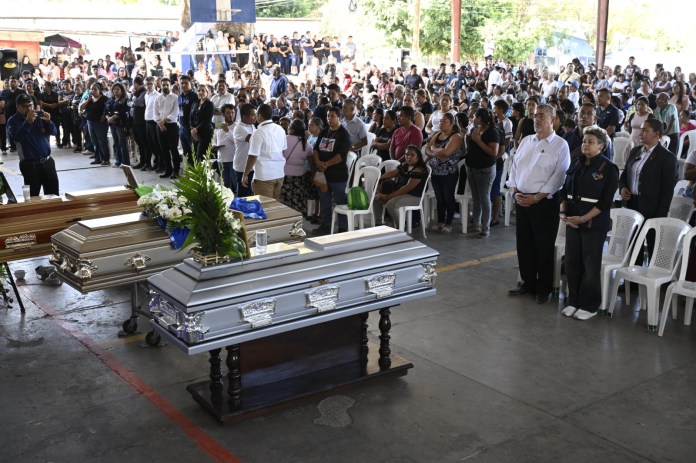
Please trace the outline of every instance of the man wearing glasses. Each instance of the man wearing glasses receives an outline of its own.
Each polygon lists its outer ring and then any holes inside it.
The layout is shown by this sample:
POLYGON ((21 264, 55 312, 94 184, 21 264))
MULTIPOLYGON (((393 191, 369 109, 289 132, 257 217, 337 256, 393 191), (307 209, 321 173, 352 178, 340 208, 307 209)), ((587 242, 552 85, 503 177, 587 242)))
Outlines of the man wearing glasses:
POLYGON ((49 137, 57 133, 56 128, 48 112, 35 111, 31 97, 25 94, 20 94, 16 100, 17 112, 9 119, 7 126, 9 135, 17 144, 20 161, 19 167, 24 179, 24 184, 30 186, 30 196, 39 196, 43 186, 43 195, 59 195, 59 184, 54 161, 51 157, 49 137))
POLYGON ((507 185, 513 191, 517 215, 516 234, 517 250, 520 273, 523 283, 521 287, 509 291, 509 295, 516 296, 529 293, 536 294, 536 302, 541 305, 549 300, 553 286, 554 254, 555 240, 559 223, 559 209, 558 202, 554 196, 562 187, 570 161, 568 143, 563 139, 554 133, 553 124, 556 115, 554 107, 547 105, 539 105, 534 114, 534 124, 535 134, 522 139, 515 155, 507 185))

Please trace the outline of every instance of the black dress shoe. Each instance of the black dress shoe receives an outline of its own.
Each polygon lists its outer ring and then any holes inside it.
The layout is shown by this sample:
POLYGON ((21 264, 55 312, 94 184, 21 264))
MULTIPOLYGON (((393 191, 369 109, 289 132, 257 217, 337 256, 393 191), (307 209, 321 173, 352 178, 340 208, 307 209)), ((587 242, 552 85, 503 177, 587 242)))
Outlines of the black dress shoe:
POLYGON ((166 172, 162 171, 165 172, 158 177, 161 178, 166 178, 170 177, 173 173, 170 171, 171 172, 166 172))
POLYGON ((145 165, 139 170, 144 171, 150 171, 154 169, 152 167, 148 165, 145 165))
POLYGON ((173 172, 169 178, 173 180, 179 178, 179 176, 177 172, 173 172))
POLYGON ((144 164, 142 163, 138 163, 132 166, 133 169, 142 169, 143 166, 144 168, 144 164))
POLYGON ((536 300, 537 304, 543 304, 547 302, 551 299, 551 293, 545 293, 537 295, 536 300))
POLYGON ((518 296, 526 294, 529 294, 530 292, 526 287, 522 286, 519 287, 508 291, 508 295, 513 296, 518 296))
POLYGON ((161 168, 157 168, 156 170, 155 168, 155 173, 164 173, 165 171, 165 169, 161 168))

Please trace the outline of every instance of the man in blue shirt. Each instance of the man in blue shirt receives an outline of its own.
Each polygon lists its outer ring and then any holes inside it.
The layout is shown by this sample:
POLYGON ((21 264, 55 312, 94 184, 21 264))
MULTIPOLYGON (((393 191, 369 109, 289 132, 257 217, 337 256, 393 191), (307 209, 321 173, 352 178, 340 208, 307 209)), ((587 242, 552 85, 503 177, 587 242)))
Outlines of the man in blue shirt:
POLYGON ((284 95, 288 90, 288 85, 287 78, 282 74, 280 69, 278 66, 274 66, 272 73, 273 75, 273 79, 270 84, 270 92, 272 98, 276 98, 281 95, 284 95))
POLYGON ((21 94, 16 99, 17 112, 7 122, 8 133, 17 144, 20 161, 19 167, 24 179, 24 184, 30 186, 30 196, 39 196, 42 186, 44 195, 54 194, 59 195, 59 183, 54 160, 50 157, 51 151, 48 137, 57 133, 55 126, 47 112, 35 111, 32 99, 29 95, 21 94))

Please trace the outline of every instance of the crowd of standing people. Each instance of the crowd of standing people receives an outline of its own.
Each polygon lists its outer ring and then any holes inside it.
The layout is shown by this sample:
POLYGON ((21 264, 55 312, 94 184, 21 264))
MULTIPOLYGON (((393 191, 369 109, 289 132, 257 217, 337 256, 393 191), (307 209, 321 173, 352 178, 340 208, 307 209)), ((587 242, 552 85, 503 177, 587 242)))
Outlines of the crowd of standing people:
MULTIPOLYGON (((485 63, 441 64, 437 69, 388 67, 356 62, 356 48, 349 36, 345 42, 311 35, 235 37, 221 31, 200 40, 201 53, 193 59, 194 69, 184 73, 167 65, 166 52, 175 36, 131 50, 123 46, 112 61, 109 55, 93 64, 76 57, 72 63, 49 59, 36 66, 24 60, 20 76, 9 78, 0 96, 0 145, 3 155, 25 145, 27 126, 46 139, 54 135, 56 147, 86 154, 93 166, 129 166, 158 172, 161 178, 177 178, 187 163, 216 157, 223 182, 239 195, 264 194, 300 211, 317 226, 315 235, 331 233, 332 207, 346 203, 346 185, 352 174, 347 165, 348 153, 372 152, 385 160, 399 160, 398 169, 382 174, 381 183, 392 183, 394 188, 381 190, 375 199, 398 224, 398 207, 417 203, 429 174, 438 210, 428 228, 435 233, 450 234, 457 213, 455 195, 470 190, 472 217, 462 217, 462 225, 471 235, 487 240, 502 215, 501 185, 511 189, 516 204, 518 253, 522 286, 510 292, 514 295, 534 293, 539 303, 548 301, 552 288, 553 248, 559 221, 568 225, 567 270, 572 310, 563 312, 579 319, 591 318, 598 306, 596 286, 602 243, 609 228, 608 214, 618 187, 626 206, 641 211, 646 218, 663 216, 675 181, 678 134, 696 128, 691 120, 696 109, 696 74, 685 75, 678 66, 672 73, 659 65, 652 69, 638 67, 632 57, 626 66, 597 68, 573 60, 555 73, 486 57, 485 63), (636 142, 621 175, 613 161, 613 139, 622 131, 636 142), (658 173, 659 181, 639 182, 645 172, 658 173), (510 158, 509 178, 502 179, 505 159, 510 158), (314 185, 317 172, 323 174, 321 186, 314 185), (658 142, 665 135, 670 140, 665 149, 658 142), (308 200, 315 200, 319 207, 308 209, 308 200)), ((36 184, 28 165, 50 166, 50 144, 19 153, 27 184, 36 184)), ((686 175, 696 179, 696 160, 688 158, 686 175)), ((44 191, 57 190, 57 180, 43 183, 44 191)), ((348 229, 344 216, 339 217, 338 232, 348 229)))

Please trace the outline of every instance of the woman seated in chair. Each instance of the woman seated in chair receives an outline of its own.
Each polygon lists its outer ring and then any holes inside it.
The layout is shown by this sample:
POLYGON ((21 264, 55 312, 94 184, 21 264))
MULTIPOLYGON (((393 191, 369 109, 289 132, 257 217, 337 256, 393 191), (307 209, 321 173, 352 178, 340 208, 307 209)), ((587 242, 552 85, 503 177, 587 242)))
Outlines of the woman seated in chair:
POLYGON ((380 185, 374 201, 376 217, 381 217, 384 206, 397 227, 399 223, 399 208, 407 206, 415 206, 419 204, 428 174, 425 160, 419 147, 415 145, 408 145, 405 150, 404 160, 397 169, 387 172, 380 177, 380 185))

